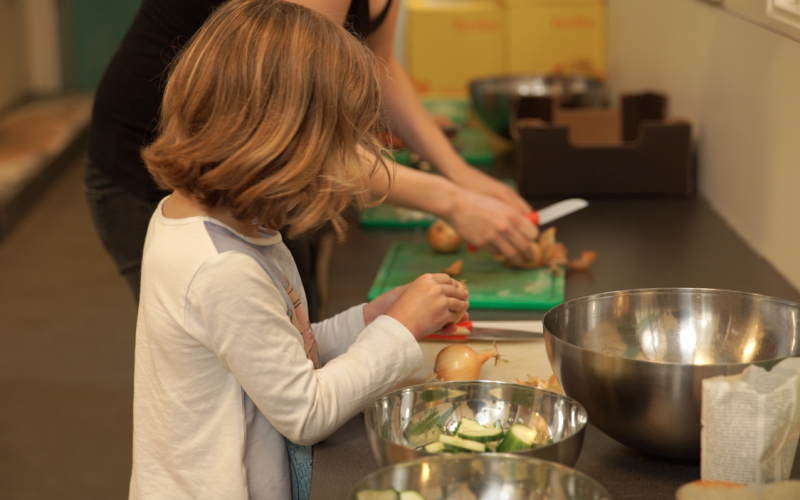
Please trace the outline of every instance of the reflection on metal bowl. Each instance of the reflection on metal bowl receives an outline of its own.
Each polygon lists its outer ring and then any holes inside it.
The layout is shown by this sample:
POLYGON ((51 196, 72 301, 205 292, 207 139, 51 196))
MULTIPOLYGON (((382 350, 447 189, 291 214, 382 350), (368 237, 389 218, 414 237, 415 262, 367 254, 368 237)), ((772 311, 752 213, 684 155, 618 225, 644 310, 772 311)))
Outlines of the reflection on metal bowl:
POLYGON ((509 125, 514 99, 521 96, 558 96, 561 107, 585 107, 605 105, 607 100, 603 84, 598 80, 580 75, 570 76, 535 75, 512 75, 508 76, 484 78, 470 82, 469 87, 474 108, 479 118, 489 129, 502 136, 509 138, 509 125))
POLYGON ((706 289, 678 288, 632 290, 598 294, 570 301, 551 309, 543 320, 546 346, 550 363, 566 394, 580 402, 587 410, 592 423, 609 436, 639 451, 676 458, 698 458, 700 450, 700 423, 702 378, 738 374, 751 363, 769 367, 781 359, 800 354, 800 304, 751 293, 706 289))
POLYGON ((437 440, 440 429, 453 430, 462 417, 472 418, 483 424, 500 420, 505 430, 516 422, 534 428, 545 428, 554 443, 513 454, 545 459, 571 466, 577 461, 583 442, 587 417, 586 411, 575 401, 563 395, 522 385, 488 381, 462 381, 424 384, 413 386, 390 393, 372 404, 365 413, 365 420, 371 447, 379 465, 383 466, 436 455, 423 451, 420 447, 437 440))
POLYGON ((410 490, 418 492, 425 499, 464 500, 611 500, 611 496, 598 482, 586 475, 568 467, 548 461, 511 454, 500 454, 489 453, 478 455, 461 454, 432 456, 384 468, 364 478, 353 490, 352 499, 358 500, 358 493, 367 490, 410 490))

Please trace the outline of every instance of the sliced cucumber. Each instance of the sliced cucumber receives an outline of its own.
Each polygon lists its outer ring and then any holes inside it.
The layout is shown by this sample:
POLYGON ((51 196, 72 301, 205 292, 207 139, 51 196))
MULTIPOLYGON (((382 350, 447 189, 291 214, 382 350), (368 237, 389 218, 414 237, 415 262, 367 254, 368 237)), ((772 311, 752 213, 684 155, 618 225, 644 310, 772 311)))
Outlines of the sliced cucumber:
POLYGON ((493 441, 485 443, 486 445, 487 451, 492 452, 496 452, 500 441, 493 441))
POLYGON ((356 493, 357 500, 399 500, 400 498, 399 494, 395 490, 388 489, 384 490, 363 490, 356 493))
POLYGON ((482 443, 460 438, 456 436, 449 436, 440 434, 438 440, 448 446, 456 449, 462 451, 477 452, 481 453, 486 451, 486 445, 482 443))
POLYGON ((439 453, 443 451, 445 447, 445 444, 441 442, 438 441, 424 446, 424 451, 425 451, 429 453, 439 453))
POLYGON ((502 428, 502 424, 500 419, 498 419, 493 422, 485 424, 484 427, 492 429, 497 428, 503 429, 502 428))
POLYGON ((526 450, 530 449, 532 447, 537 435, 536 431, 522 424, 513 424, 506 433, 505 436, 497 448, 497 452, 510 452, 526 450))
POLYGON ((479 430, 485 428, 479 423, 473 419, 465 417, 462 417, 458 422, 456 426, 450 435, 456 435, 463 430, 479 430))
POLYGON ((461 438, 484 443, 492 441, 497 441, 503 438, 503 430, 498 428, 486 428, 482 426, 477 429, 467 428, 463 427, 458 431, 457 436, 461 438))
POLYGON ((485 428, 480 423, 473 419, 462 417, 459 423, 458 430, 478 430, 485 428))
POLYGON ((401 500, 427 500, 421 494, 415 491, 411 490, 400 491, 399 498, 401 500))

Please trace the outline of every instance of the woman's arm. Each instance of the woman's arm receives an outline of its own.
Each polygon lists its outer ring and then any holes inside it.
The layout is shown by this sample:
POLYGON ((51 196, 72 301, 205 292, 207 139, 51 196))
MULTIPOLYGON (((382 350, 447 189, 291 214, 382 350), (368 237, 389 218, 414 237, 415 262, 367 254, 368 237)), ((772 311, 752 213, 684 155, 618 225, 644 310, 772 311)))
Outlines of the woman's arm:
MULTIPOLYGON (((503 254, 518 264, 531 259, 529 240, 537 236, 539 230, 524 217, 532 209, 512 188, 467 165, 458 154, 421 104, 406 73, 393 56, 393 40, 400 2, 393 0, 387 17, 378 29, 367 40, 368 45, 385 63, 385 67, 379 68, 385 101, 395 128, 412 146, 445 174, 447 179, 398 166, 396 181, 388 197, 391 203, 428 211, 450 222, 468 242, 496 254, 503 254)), ((290 0, 322 13, 336 23, 343 24, 349 4, 346 0, 290 0)), ((386 177, 378 174, 373 182, 373 191, 383 194, 386 190, 386 177)))
MULTIPOLYGON (((428 211, 450 222, 467 241, 478 247, 484 248, 495 254, 504 254, 515 262, 521 264, 532 259, 530 240, 536 237, 538 232, 535 226, 517 210, 498 200, 458 186, 443 177, 429 174, 397 164, 394 183, 388 194, 387 201, 394 204, 428 211)), ((382 194, 386 192, 387 186, 386 173, 380 168, 372 180, 372 188, 374 192, 382 194)))
POLYGON ((405 70, 393 55, 393 44, 400 1, 393 0, 387 19, 368 39, 368 44, 375 54, 385 61, 386 69, 380 74, 385 104, 395 130, 421 157, 429 161, 446 176, 459 186, 492 197, 510 205, 524 215, 532 211, 531 206, 511 188, 482 172, 468 165, 452 146, 450 142, 422 105, 405 70))

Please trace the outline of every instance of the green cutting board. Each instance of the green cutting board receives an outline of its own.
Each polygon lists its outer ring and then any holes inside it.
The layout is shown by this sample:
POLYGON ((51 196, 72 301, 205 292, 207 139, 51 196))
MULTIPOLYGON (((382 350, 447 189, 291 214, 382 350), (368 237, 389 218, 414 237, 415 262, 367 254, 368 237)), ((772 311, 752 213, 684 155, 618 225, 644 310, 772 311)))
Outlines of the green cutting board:
MULTIPOLYGON (((447 116, 455 124, 462 128, 451 141, 454 147, 464 159, 468 163, 475 166, 485 166, 493 164, 495 158, 485 131, 481 129, 466 127, 471 111, 471 104, 468 98, 423 98, 422 104, 430 114, 447 116)), ((401 149, 393 151, 394 160, 399 163, 407 165, 411 163, 410 151, 406 149, 401 149)))
MULTIPOLYGON (((468 164, 475 166, 487 166, 493 164, 495 158, 487 137, 484 131, 477 129, 464 128, 460 130, 451 142, 456 150, 468 164)), ((392 151, 392 158, 398 163, 406 165, 411 164, 411 152, 407 149, 399 149, 392 151)))
POLYGON ((527 269, 512 269, 494 260, 491 255, 483 251, 471 253, 464 249, 454 254, 436 254, 427 243, 398 243, 391 246, 385 257, 368 295, 369 301, 391 289, 411 282, 422 274, 433 272, 440 272, 458 259, 462 259, 464 264, 463 273, 457 277, 466 281, 470 294, 470 308, 475 309, 547 310, 563 302, 565 285, 563 272, 558 276, 554 276, 547 268, 527 269))

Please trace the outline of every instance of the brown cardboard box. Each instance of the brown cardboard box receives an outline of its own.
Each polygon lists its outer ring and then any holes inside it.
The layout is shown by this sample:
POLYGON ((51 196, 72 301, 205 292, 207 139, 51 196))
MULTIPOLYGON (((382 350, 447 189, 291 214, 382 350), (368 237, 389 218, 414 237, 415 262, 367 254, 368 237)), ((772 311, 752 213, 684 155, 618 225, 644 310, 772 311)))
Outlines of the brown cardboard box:
POLYGON ((646 93, 622 96, 620 108, 587 108, 559 109, 554 99, 543 97, 526 97, 519 100, 512 128, 517 157, 517 180, 521 194, 533 197, 693 197, 695 192, 695 166, 690 123, 666 118, 667 99, 665 95, 646 93))

